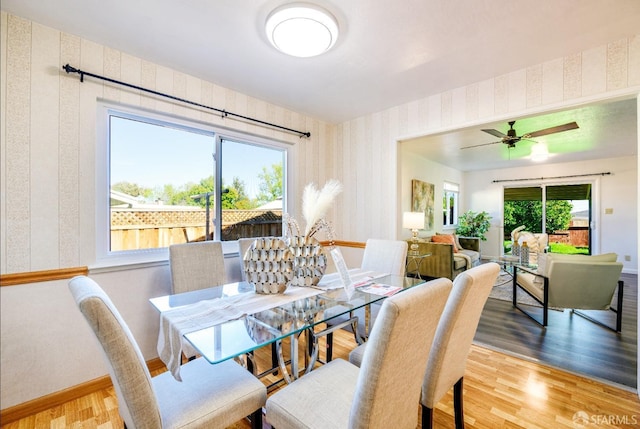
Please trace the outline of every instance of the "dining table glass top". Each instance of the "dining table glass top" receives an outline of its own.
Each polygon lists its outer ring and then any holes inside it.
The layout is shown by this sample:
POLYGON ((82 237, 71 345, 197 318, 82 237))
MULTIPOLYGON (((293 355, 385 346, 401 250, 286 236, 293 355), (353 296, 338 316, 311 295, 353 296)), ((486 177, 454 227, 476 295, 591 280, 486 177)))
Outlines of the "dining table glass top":
POLYGON ((290 286, 284 294, 301 295, 305 297, 287 301, 280 297, 256 294, 253 286, 246 282, 238 282, 190 292, 153 298, 149 301, 158 311, 163 312, 218 298, 229 301, 243 311, 240 317, 188 332, 183 335, 205 359, 213 364, 248 353, 261 347, 311 328, 332 318, 340 316, 382 300, 388 295, 383 295, 387 289, 389 295, 425 282, 423 280, 401 276, 385 275, 385 276, 357 281, 353 294, 349 297, 344 287, 332 288, 290 286))

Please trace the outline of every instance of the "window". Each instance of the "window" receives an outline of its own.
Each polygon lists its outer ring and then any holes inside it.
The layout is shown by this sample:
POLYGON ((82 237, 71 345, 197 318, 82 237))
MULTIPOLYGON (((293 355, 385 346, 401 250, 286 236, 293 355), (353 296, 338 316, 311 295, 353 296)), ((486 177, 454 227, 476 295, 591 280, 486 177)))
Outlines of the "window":
POLYGON ((287 150, 286 145, 256 137, 214 128, 198 122, 106 108, 107 157, 105 190, 109 195, 104 224, 108 237, 98 240, 98 257, 115 253, 146 252, 165 248, 173 244, 195 241, 212 240, 230 241, 240 238, 282 234, 282 216, 286 192, 285 181, 287 150))
POLYGON ((459 186, 456 184, 444 182, 443 189, 443 227, 451 227, 457 225, 458 215, 458 206, 459 186))
POLYGON ((284 151, 269 147, 260 146, 222 137, 220 142, 222 162, 221 187, 222 191, 221 202, 221 213, 222 223, 221 240, 225 241, 248 237, 281 236, 285 194, 284 177, 285 155, 284 151))

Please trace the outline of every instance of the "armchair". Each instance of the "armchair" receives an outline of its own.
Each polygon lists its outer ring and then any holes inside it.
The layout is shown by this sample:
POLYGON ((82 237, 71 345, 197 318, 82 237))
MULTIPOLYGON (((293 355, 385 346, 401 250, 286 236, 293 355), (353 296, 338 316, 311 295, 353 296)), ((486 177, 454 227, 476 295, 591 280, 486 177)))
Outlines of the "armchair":
POLYGON ((548 326, 548 307, 572 309, 574 313, 591 321, 618 332, 621 330, 623 291, 623 282, 619 278, 624 264, 617 262, 617 254, 613 253, 598 255, 581 255, 539 254, 538 267, 535 271, 520 267, 514 267, 513 285, 513 305, 542 326, 548 326), (518 305, 516 293, 519 287, 543 306, 542 321, 538 320, 518 305), (577 310, 613 310, 616 314, 616 325, 615 329, 577 310), (617 290, 617 305, 615 309, 611 307, 611 302, 617 290))

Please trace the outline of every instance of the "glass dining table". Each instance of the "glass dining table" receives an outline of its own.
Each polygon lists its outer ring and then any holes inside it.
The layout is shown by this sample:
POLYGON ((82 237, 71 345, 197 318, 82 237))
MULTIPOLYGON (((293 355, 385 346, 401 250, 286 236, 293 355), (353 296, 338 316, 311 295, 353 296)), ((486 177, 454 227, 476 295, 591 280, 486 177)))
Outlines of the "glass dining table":
MULTIPOLYGON (((351 270, 354 287, 350 297, 335 273, 325 275, 316 288, 291 286, 280 296, 256 294, 253 286, 246 282, 238 282, 190 292, 151 298, 150 302, 160 313, 178 309, 184 310, 205 300, 226 300, 241 310, 240 316, 230 320, 216 321, 209 326, 205 323, 196 329, 184 334, 184 338, 211 364, 246 355, 261 347, 275 343, 280 371, 285 381, 289 383, 298 378, 300 374, 312 370, 318 359, 318 338, 327 333, 350 324, 355 328, 359 322, 353 311, 365 308, 365 327, 370 328, 370 305, 383 300, 388 296, 425 282, 416 278, 389 275, 377 276, 357 270, 351 270), (306 335, 307 342, 311 347, 305 347, 305 368, 299 369, 298 341, 301 334, 306 335), (328 320, 346 314, 351 315, 347 320, 329 329, 319 326, 328 320), (284 359, 281 341, 289 337, 291 350, 288 362, 284 359)), ((357 330, 353 329, 357 341, 363 341, 355 334, 357 330)))

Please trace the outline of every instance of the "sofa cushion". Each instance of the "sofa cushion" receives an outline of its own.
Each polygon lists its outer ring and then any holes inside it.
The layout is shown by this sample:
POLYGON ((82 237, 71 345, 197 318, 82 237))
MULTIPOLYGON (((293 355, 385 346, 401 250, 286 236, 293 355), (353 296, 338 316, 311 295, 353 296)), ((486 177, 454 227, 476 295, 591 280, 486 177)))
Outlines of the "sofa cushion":
POLYGON ((454 268, 453 266, 454 271, 458 271, 467 269, 466 264, 467 266, 467 259, 463 257, 454 255, 454 268))
POLYGON ((459 250, 456 245, 453 235, 449 234, 437 234, 431 237, 431 241, 437 243, 441 243, 452 244, 454 253, 459 251, 457 250, 459 250))
POLYGON ((460 248, 458 252, 453 254, 454 260, 454 270, 459 271, 469 269, 477 265, 479 265, 480 253, 472 250, 464 249, 460 248))
POLYGON ((544 297, 544 280, 543 278, 526 272, 518 271, 517 278, 518 284, 529 292, 537 298, 538 300, 543 301, 544 297))
POLYGON ((460 253, 464 254, 469 257, 471 261, 471 265, 474 266, 479 262, 480 257, 480 253, 476 251, 467 249, 459 249, 458 253, 460 253))

